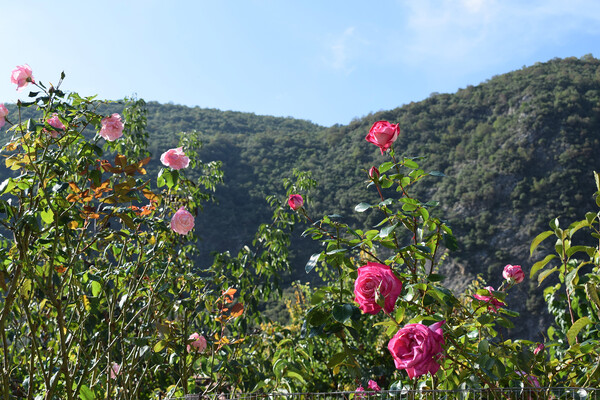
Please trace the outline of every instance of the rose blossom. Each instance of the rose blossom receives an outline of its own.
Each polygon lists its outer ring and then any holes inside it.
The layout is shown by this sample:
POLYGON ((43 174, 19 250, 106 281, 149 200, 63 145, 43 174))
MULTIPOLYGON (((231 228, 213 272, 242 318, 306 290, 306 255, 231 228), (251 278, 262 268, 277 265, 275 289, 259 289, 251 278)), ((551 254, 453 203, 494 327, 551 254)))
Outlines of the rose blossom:
POLYGON ((373 262, 370 262, 365 265, 358 268, 358 274, 354 287, 355 301, 359 304, 359 308, 365 313, 376 314, 381 310, 381 306, 377 302, 377 298, 384 298, 384 309, 387 314, 393 311, 396 301, 402 290, 402 283, 393 272, 389 266, 373 262))
POLYGON ((303 205, 304 201, 301 195, 297 194, 293 194, 289 196, 288 200, 288 204, 291 208, 291 209, 295 211, 303 207, 303 205))
POLYGON ((177 233, 183 235, 185 235, 194 228, 194 218, 191 213, 186 210, 185 207, 181 207, 173 216, 171 220, 171 229, 177 233))
POLYGON ((51 116, 53 117, 48 118, 46 122, 51 126, 57 129, 61 129, 63 130, 65 129, 65 125, 61 122, 57 114, 55 113, 51 116))
POLYGON ((373 180, 377 180, 380 176, 380 173, 378 169, 374 166, 372 166, 368 173, 369 177, 373 180))
POLYGON ((31 82, 36 83, 32 75, 32 71, 29 65, 25 64, 17 67, 12 71, 11 79, 11 83, 17 84, 17 91, 20 91, 31 82))
POLYGON ((116 379, 120 372, 120 365, 114 362, 113 362, 110 367, 110 378, 112 379, 116 379))
MULTIPOLYGON (((50 119, 49 117, 46 121, 49 125, 57 129, 63 130, 65 129, 65 125, 61 122, 56 113, 54 113, 50 119)), ((51 131, 50 134, 53 138, 57 138, 59 133, 56 131, 51 131)))
POLYGON ((203 353, 205 350, 207 346, 207 342, 204 336, 200 335, 196 332, 193 333, 193 334, 189 336, 188 341, 192 341, 191 343, 187 345, 187 350, 189 353, 192 349, 198 352, 203 353))
POLYGON ((516 374, 520 376, 525 377, 529 386, 537 388, 541 388, 538 380, 536 376, 528 374, 523 371, 516 371, 516 374))
POLYGON ((490 311, 497 312, 499 308, 506 305, 506 304, 499 300, 493 297, 492 292, 496 291, 492 288, 494 287, 488 286, 484 288, 487 289, 490 294, 490 296, 481 295, 477 294, 474 295, 475 298, 481 301, 483 301, 489 304, 488 309, 490 311))
POLYGON ((382 156, 385 151, 390 148, 392 143, 396 140, 400 131, 399 124, 392 124, 387 121, 379 121, 374 123, 365 139, 369 142, 374 144, 380 147, 381 152, 382 156))
POLYGON ((369 380, 368 383, 368 388, 375 391, 380 391, 381 389, 377 383, 377 382, 373 380, 369 380))
POLYGON ((521 266, 517 265, 511 265, 509 264, 504 267, 503 273, 503 277, 510 282, 511 280, 518 284, 519 283, 520 283, 524 280, 525 276, 523 271, 522 270, 521 266))
POLYGON ((359 399, 361 399, 365 397, 365 396, 363 393, 365 390, 362 385, 359 385, 355 390, 355 394, 354 398, 359 399))
POLYGON ((418 377, 427 373, 435 374, 441 366, 437 362, 441 357, 442 348, 440 344, 444 344, 443 332, 441 326, 445 323, 445 319, 428 326, 421 324, 409 324, 400 329, 388 343, 388 349, 393 357, 396 368, 406 370, 410 379, 418 377))
POLYGON ((188 167, 189 163, 189 157, 186 156, 181 147, 177 148, 171 149, 161 155, 160 160, 162 164, 171 168, 177 170, 188 167))
POLYGON ((124 126, 121 121, 121 117, 118 113, 113 113, 110 117, 106 117, 102 119, 101 124, 101 128, 99 134, 102 137, 106 140, 111 142, 116 140, 121 137, 124 126))
POLYGON ((8 110, 5 106, 4 104, 0 104, 0 127, 1 129, 4 125, 6 121, 5 117, 8 115, 8 110))

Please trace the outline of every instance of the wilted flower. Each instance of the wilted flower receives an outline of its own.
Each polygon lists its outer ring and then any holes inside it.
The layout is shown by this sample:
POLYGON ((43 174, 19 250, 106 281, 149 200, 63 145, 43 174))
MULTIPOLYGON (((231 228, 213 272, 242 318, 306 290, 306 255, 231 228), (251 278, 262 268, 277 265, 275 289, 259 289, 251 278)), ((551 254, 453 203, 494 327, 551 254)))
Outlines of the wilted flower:
POLYGON ((476 294, 474 296, 477 300, 483 301, 489 304, 488 310, 493 312, 497 312, 499 308, 505 306, 506 304, 499 300, 493 297, 492 292, 496 291, 492 288, 494 287, 488 286, 484 288, 487 289, 490 295, 488 296, 476 294))

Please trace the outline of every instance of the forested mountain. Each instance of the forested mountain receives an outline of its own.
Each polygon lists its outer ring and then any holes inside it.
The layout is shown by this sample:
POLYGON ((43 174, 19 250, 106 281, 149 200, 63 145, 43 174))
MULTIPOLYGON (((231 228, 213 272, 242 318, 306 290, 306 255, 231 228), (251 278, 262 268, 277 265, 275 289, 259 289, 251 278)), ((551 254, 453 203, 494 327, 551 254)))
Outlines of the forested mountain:
MULTIPOLYGON (((458 239, 460 249, 452 253, 444 272, 457 282, 464 282, 480 273, 494 287, 500 282, 504 264, 521 264, 527 272, 535 261, 529 258, 529 245, 536 235, 547 228, 548 220, 557 215, 565 226, 596 208, 591 195, 595 192, 592 170, 600 170, 600 62, 589 55, 581 58, 556 59, 495 77, 477 86, 470 86, 453 94, 434 94, 425 100, 357 119, 349 124, 324 128, 306 121, 148 102, 148 128, 150 132, 150 147, 156 164, 161 152, 176 145, 178 131, 200 130, 204 146, 201 152, 202 161, 221 160, 224 167, 226 183, 217 190, 218 205, 209 205, 198 219, 197 232, 203 239, 199 245, 203 254, 202 263, 209 262, 210 250, 235 252, 250 239, 258 224, 269 221, 270 212, 264 199, 267 194, 283 194, 281 178, 291 176, 293 169, 310 170, 320 186, 311 194, 307 210, 315 216, 336 213, 357 224, 370 226, 376 222, 374 215, 356 213, 353 208, 359 201, 377 202, 377 192, 365 184, 368 169, 385 161, 378 148, 363 140, 373 122, 382 120, 400 124, 401 133, 395 144, 396 154, 426 157, 420 164, 423 169, 442 171, 446 177, 431 177, 418 187, 419 198, 441 202, 437 213, 450 223, 458 239)), ((532 336, 540 331, 542 292, 533 282, 518 288, 519 296, 509 298, 509 306, 525 315, 515 329, 517 335, 526 329, 532 336)), ((317 248, 310 240, 299 238, 300 230, 294 244, 295 279, 309 280, 303 271, 307 257, 317 248)), ((119 104, 109 106, 110 112, 118 112, 119 104)))

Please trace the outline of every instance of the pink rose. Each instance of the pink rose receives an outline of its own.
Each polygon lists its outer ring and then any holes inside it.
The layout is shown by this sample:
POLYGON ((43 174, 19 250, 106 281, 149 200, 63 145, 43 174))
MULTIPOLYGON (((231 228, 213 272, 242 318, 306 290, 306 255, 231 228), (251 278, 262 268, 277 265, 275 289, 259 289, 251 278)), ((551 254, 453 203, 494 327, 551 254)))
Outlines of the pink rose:
POLYGON ((110 371, 109 369, 111 379, 116 379, 120 372, 120 365, 114 362, 113 362, 110 367, 110 371))
POLYGON ((189 336, 188 341, 192 342, 187 346, 187 350, 189 353, 192 349, 198 352, 203 353, 205 350, 207 346, 207 342, 205 338, 201 335, 196 332, 189 336))
POLYGON ((381 310, 381 306, 377 302, 377 298, 384 299, 384 309, 387 314, 393 311, 396 301, 402 290, 402 283, 393 272, 389 266, 373 262, 369 262, 364 266, 358 268, 358 274, 354 287, 355 301, 359 304, 359 308, 365 313, 376 314, 381 310))
POLYGON ((369 142, 374 144, 380 147, 381 152, 382 156, 385 151, 390 148, 392 144, 397 138, 400 131, 399 124, 392 124, 387 121, 379 121, 374 123, 365 139, 369 142))
POLYGON ((493 297, 492 292, 496 291, 490 286, 488 286, 484 288, 487 289, 490 294, 490 296, 481 295, 477 294, 474 295, 475 298, 481 301, 483 301, 489 304, 488 309, 488 310, 493 312, 497 312, 499 308, 505 306, 506 304, 499 300, 493 297))
POLYGON ((545 347, 543 343, 538 343, 537 347, 536 347, 533 352, 535 356, 536 355, 543 351, 545 347))
POLYGON ((160 160, 164 165, 176 170, 182 169, 183 168, 187 168, 189 164, 189 159, 182 150, 182 146, 178 148, 171 149, 161 155, 160 160))
POLYGON ((396 368, 406 370, 410 379, 429 373, 433 375, 437 372, 440 366, 437 361, 442 357, 442 349, 441 345, 445 343, 441 326, 445 323, 445 320, 434 323, 429 327, 422 324, 410 324, 406 325, 398 331, 388 343, 388 349, 393 357, 396 368))
POLYGON ((291 209, 295 211, 303 207, 303 205, 304 201, 301 195, 297 194, 293 194, 289 196, 288 200, 288 204, 291 208, 291 209))
POLYGON ((374 166, 368 171, 369 176, 372 180, 376 180, 380 177, 380 173, 378 169, 374 166))
POLYGON ((173 216, 171 220, 171 229, 177 233, 183 235, 185 235, 194 228, 194 218, 191 213, 186 210, 185 207, 181 207, 173 216))
POLYGON ((520 283, 524 280, 525 276, 523 271, 522 270, 521 266, 517 265, 511 265, 509 264, 504 267, 503 273, 503 277, 510 282, 510 281, 514 281, 516 284, 520 283))
POLYGON ((17 91, 20 91, 31 82, 35 83, 34 79, 32 75, 32 71, 29 65, 25 64, 17 67, 12 71, 11 79, 11 83, 17 84, 17 91))
POLYGON ((516 371, 516 374, 522 377, 525 377, 529 386, 537 388, 541 388, 538 380, 536 376, 528 374, 523 371, 516 371))
POLYGON ((354 398, 357 399, 361 399, 365 398, 365 394, 364 396, 365 389, 360 384, 355 390, 355 394, 354 398))
POLYGON ((111 142, 116 140, 122 136, 122 132, 124 128, 124 125, 121 121, 121 117, 118 113, 113 113, 110 117, 106 117, 102 119, 101 124, 101 128, 99 134, 102 137, 106 140, 111 142))
POLYGON ((50 119, 49 117, 46 122, 51 126, 57 129, 61 129, 63 130, 65 129, 65 125, 61 122, 57 114, 55 112, 50 119))
POLYGON ((8 110, 5 106, 4 104, 0 104, 0 127, 1 129, 4 125, 6 121, 5 117, 8 115, 8 110))
POLYGON ((373 380, 369 380, 368 383, 368 388, 375 391, 380 391, 381 389, 377 383, 377 382, 373 380))
MULTIPOLYGON (((63 130, 65 129, 65 125, 61 122, 56 113, 54 113, 51 118, 47 119, 47 123, 51 126, 57 129, 63 130)), ((51 131, 50 134, 53 138, 57 138, 59 133, 56 131, 51 131)))

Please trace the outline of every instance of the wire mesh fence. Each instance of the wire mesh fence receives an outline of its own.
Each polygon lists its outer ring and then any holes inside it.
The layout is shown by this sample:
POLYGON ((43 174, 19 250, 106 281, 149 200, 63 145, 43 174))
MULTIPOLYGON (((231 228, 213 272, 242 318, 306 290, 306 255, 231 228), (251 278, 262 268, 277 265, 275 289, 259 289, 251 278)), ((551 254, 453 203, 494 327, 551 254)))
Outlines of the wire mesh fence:
POLYGON ((550 387, 546 388, 518 388, 484 389, 440 390, 413 390, 366 392, 341 392, 319 393, 285 393, 257 394, 240 394, 236 395, 224 394, 206 394, 202 395, 196 394, 179 397, 165 398, 160 400, 542 400, 600 400, 600 389, 592 388, 565 388, 550 387))

